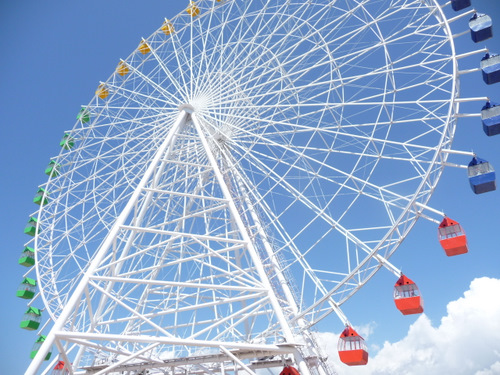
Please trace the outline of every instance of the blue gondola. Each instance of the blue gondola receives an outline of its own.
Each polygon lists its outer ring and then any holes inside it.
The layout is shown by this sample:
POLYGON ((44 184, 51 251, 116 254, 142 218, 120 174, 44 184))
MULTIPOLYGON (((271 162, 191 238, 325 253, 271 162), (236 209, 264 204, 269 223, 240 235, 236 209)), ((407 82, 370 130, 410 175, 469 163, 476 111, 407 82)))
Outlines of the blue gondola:
POLYGON ((480 194, 495 190, 496 190, 496 180, 495 173, 493 168, 488 161, 479 158, 474 156, 472 160, 468 166, 468 174, 470 185, 475 194, 480 194))
POLYGON ((485 83, 490 84, 500 82, 500 55, 486 53, 484 57, 482 58, 481 63, 481 67, 482 71, 483 79, 485 83))
POLYGON ((468 7, 471 6, 471 1, 469 0, 451 0, 451 5, 454 11, 459 11, 468 7))
POLYGON ((492 25, 492 21, 491 17, 485 14, 475 13, 472 17, 469 22, 470 32, 471 30, 471 36, 472 40, 476 43, 486 40, 493 37, 492 25))
POLYGON ((484 131, 488 136, 492 136, 500 133, 500 103, 495 103, 488 101, 483 107, 481 113, 482 122, 484 131))

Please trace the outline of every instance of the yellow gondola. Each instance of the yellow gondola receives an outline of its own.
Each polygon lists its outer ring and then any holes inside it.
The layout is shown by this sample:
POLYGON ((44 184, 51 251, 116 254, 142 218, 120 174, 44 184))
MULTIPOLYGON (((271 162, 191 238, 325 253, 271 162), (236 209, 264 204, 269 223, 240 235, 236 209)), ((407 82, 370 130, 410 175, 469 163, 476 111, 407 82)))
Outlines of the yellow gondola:
POLYGON ((187 13, 193 17, 197 16, 200 14, 200 10, 199 8, 194 1, 190 1, 190 4, 188 8, 186 9, 187 13))
POLYGON ((165 35, 169 35, 173 33, 175 31, 172 22, 166 19, 164 22, 162 27, 161 28, 165 35))
POLYGON ((99 98, 104 99, 108 97, 109 95, 109 91, 104 84, 100 84, 97 89, 95 93, 99 98))
POLYGON ((152 51, 151 50, 151 49, 147 42, 143 40, 140 45, 139 44, 138 50, 144 55, 152 51))
POLYGON ((119 75, 124 76, 130 72, 130 70, 126 63, 122 61, 117 65, 116 71, 119 75))

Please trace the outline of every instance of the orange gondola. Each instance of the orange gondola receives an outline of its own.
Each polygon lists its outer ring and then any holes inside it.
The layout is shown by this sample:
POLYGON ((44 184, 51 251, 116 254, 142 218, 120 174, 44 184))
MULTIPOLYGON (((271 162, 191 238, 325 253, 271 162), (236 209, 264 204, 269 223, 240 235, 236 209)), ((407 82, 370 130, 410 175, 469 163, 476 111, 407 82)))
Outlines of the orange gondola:
POLYGON ((394 286, 394 301, 398 310, 400 310, 403 315, 418 314, 423 312, 423 300, 420 294, 419 290, 417 286, 412 280, 402 274, 394 286))
POLYGON ((366 345, 363 338, 357 334, 357 333, 351 326, 347 326, 342 333, 339 340, 338 345, 338 351, 340 359, 342 362, 350 366, 362 365, 366 365, 368 362, 368 354, 367 350, 366 345))
POLYGON ((300 375, 300 374, 297 369, 291 366, 284 366, 283 370, 281 371, 280 375, 300 375))
POLYGON ((439 226, 438 231, 439 240, 441 245, 445 251, 447 256, 453 256, 466 253, 468 252, 468 246, 466 237, 465 232, 459 223, 447 217, 445 217, 439 226))

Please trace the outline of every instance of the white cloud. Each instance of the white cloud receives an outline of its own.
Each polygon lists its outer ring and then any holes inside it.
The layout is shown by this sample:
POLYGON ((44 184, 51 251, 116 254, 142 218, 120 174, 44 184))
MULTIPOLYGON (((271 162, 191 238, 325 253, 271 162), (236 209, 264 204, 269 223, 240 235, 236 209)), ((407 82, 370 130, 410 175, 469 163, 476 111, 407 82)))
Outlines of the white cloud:
POLYGON ((385 342, 382 348, 376 353, 370 353, 369 365, 350 367, 346 366, 339 361, 336 351, 330 343, 338 341, 338 336, 330 333, 324 333, 320 335, 319 340, 330 345, 322 345, 330 350, 328 354, 339 374, 374 375, 440 375, 444 374, 465 375, 500 375, 500 279, 484 278, 474 279, 470 285, 470 289, 464 293, 463 297, 449 303, 447 307, 447 315, 441 319, 439 326, 435 327, 424 313, 410 326, 407 336, 400 341, 393 343, 385 342))
POLYGON ((496 362, 487 369, 476 372, 475 375, 496 375, 500 374, 500 362, 496 362))

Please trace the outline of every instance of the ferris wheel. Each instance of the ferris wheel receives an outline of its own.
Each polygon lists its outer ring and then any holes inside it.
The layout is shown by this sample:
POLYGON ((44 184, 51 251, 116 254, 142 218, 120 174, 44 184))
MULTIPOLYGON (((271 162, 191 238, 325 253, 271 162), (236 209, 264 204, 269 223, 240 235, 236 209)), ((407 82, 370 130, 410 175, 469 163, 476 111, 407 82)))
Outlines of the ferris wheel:
POLYGON ((427 205, 451 154, 475 156, 471 167, 481 179, 477 194, 496 188, 489 164, 470 153, 451 150, 461 98, 458 83, 458 59, 451 29, 441 5, 436 0, 286 1, 201 0, 187 4, 187 11, 168 19, 117 66, 111 77, 97 85, 94 98, 78 112, 76 125, 61 139, 61 151, 47 166, 48 181, 40 187, 35 199, 41 208, 32 216, 26 232, 34 237, 26 246, 26 265, 34 268, 25 285, 38 288, 24 328, 47 332, 40 338, 27 374, 35 374, 45 361, 65 374, 133 374, 222 373, 241 370, 254 375, 255 369, 285 366, 284 374, 334 374, 316 343, 313 326, 335 314, 345 328, 340 339, 341 360, 350 365, 366 364, 366 348, 341 308, 379 269, 387 269, 396 276, 396 306, 406 315, 424 310, 416 284, 388 260, 421 216, 440 224, 441 240, 449 256, 467 252, 465 237, 460 225, 427 205), (38 323, 42 310, 32 306, 43 302, 45 323, 38 323), (53 347, 60 355, 49 358, 53 347))

